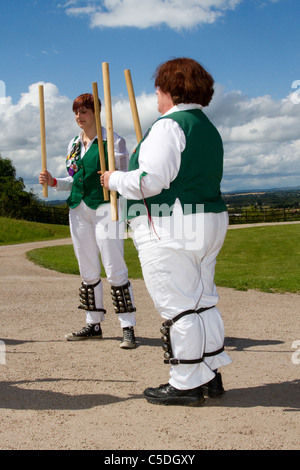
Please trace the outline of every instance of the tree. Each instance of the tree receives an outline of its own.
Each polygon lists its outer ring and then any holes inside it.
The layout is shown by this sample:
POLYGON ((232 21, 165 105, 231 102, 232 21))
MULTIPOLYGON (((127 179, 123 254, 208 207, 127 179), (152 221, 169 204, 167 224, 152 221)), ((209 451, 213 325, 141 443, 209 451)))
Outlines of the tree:
POLYGON ((0 153, 0 215, 14 217, 19 217, 24 207, 37 203, 37 196, 31 192, 29 193, 25 190, 25 186, 22 178, 16 178, 16 171, 11 160, 7 158, 3 158, 0 153))
POLYGON ((2 158, 1 153, 0 154, 0 183, 3 178, 10 178, 15 179, 16 175, 16 171, 10 159, 6 158, 2 158))
POLYGON ((10 159, 1 157, 0 153, 0 216, 4 216, 13 218, 46 223, 50 223, 68 225, 68 206, 57 208, 47 205, 39 200, 37 195, 34 194, 33 191, 27 192, 22 178, 16 178, 16 171, 10 159))

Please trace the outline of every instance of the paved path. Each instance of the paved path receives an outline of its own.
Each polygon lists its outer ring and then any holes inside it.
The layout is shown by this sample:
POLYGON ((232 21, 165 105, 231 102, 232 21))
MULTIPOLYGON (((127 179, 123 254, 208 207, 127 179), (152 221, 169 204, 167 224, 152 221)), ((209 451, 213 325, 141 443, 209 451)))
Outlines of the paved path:
POLYGON ((64 334, 84 325, 83 313, 77 309, 79 280, 78 276, 61 274, 35 265, 26 259, 25 253, 30 249, 59 244, 71 244, 71 239, 0 247, 0 378, 0 449, 88 449, 111 450, 188 450, 192 452, 201 449, 299 449, 299 377, 300 365, 293 344, 300 339, 299 323, 300 295, 267 294, 254 291, 242 292, 221 288, 219 307, 222 312, 226 329, 226 349, 234 361, 222 371, 227 392, 221 400, 207 400, 202 408, 166 407, 152 405, 144 400, 142 393, 146 387, 168 382, 168 366, 164 365, 159 331, 161 320, 154 310, 143 280, 132 280, 137 308, 137 350, 125 351, 119 348, 121 333, 117 318, 112 312, 109 287, 103 279, 105 304, 108 311, 104 325, 104 340, 97 342, 69 343, 64 340, 64 334))

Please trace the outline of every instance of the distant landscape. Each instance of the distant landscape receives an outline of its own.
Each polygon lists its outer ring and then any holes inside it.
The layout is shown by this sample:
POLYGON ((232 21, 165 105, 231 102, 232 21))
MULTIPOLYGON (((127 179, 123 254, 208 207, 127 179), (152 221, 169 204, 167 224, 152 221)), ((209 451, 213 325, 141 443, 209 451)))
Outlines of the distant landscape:
MULTIPOLYGON (((300 186, 292 188, 278 188, 266 189, 240 190, 223 193, 223 197, 229 207, 264 206, 275 208, 300 208, 300 186)), ((53 206, 62 205, 66 202, 63 200, 54 200, 45 203, 53 206)), ((44 201, 40 202, 44 204, 44 201)))
MULTIPOLYGON (((262 189, 244 190, 234 191, 223 194, 225 200, 228 208, 230 224, 239 224, 248 223, 293 221, 300 220, 300 186, 292 188, 277 188, 266 190, 262 189)), ((65 200, 40 200, 34 192, 25 190, 25 186, 22 178, 17 178, 16 174, 16 170, 11 160, 0 155, 0 216, 35 222, 51 224, 68 225, 68 217, 69 209, 65 200)))
MULTIPOLYGON (((229 212, 230 224, 243 223, 275 222, 294 221, 300 220, 300 187, 295 188, 273 189, 265 190, 261 189, 257 190, 234 191, 223 194, 229 212)), ((54 200, 56 201, 41 202, 44 206, 55 208, 57 214, 63 206, 66 206, 65 201, 54 200)), ((69 208, 65 207, 67 214, 69 208)))
POLYGON ((292 188, 260 190, 234 191, 223 194, 224 199, 229 207, 245 207, 249 206, 279 208, 291 208, 300 209, 300 186, 292 188))
POLYGON ((300 187, 294 188, 246 191, 239 191, 227 193, 223 195, 226 202, 229 214, 230 224, 270 222, 283 222, 300 220, 300 187))

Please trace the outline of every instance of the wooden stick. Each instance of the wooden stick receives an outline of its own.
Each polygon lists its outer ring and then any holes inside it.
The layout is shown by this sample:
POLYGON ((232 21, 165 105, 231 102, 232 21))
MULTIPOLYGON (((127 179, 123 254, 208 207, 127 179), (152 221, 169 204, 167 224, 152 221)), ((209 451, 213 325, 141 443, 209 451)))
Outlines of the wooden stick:
MULTIPOLYGON (((104 149, 102 132, 99 101, 98 90, 98 86, 96 82, 92 82, 93 90, 94 104, 95 112, 95 116, 97 132, 98 145, 100 164, 101 171, 103 174, 106 170, 105 154, 104 149)), ((103 190, 104 200, 107 201, 109 200, 109 193, 107 189, 103 187, 103 190)))
MULTIPOLYGON (((43 85, 39 85, 39 95, 40 117, 40 124, 41 142, 41 146, 42 168, 42 172, 46 172, 44 171, 47 170, 46 148, 46 142, 45 121, 44 96, 44 89, 43 85)), ((48 187, 47 183, 43 183, 43 195, 44 197, 48 197, 48 187)))
MULTIPOLYGON (((112 110, 111 99, 110 82, 109 73, 109 64, 106 62, 102 63, 103 79, 104 94, 105 106, 106 124, 107 136, 107 141, 108 161, 109 171, 114 171, 115 169, 114 141, 113 128, 112 110)), ((110 191, 111 211, 111 216, 113 221, 117 221, 118 219, 117 195, 116 191, 110 191)))
POLYGON ((138 112, 136 102, 133 85, 131 75, 130 69, 126 69, 124 72, 129 98, 132 113, 134 124, 137 140, 138 144, 142 138, 142 133, 138 112))

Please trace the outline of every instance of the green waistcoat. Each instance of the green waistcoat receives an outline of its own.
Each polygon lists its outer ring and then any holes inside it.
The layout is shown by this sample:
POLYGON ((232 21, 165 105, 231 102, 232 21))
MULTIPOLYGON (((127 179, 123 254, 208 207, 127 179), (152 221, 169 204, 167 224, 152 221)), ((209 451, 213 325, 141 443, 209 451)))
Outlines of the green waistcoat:
MULTIPOLYGON (((177 177, 171 183, 169 189, 163 189, 160 194, 140 201, 127 201, 127 213, 129 218, 142 214, 146 214, 147 210, 141 211, 143 202, 147 206, 149 213, 153 216, 163 216, 161 208, 164 203, 170 207, 169 216, 176 199, 178 198, 185 214, 201 211, 203 206, 204 212, 222 212, 227 210, 226 205, 221 195, 220 187, 223 171, 223 146, 220 134, 204 113, 198 109, 175 112, 158 119, 172 119, 180 125, 186 137, 186 146, 181 155, 181 163, 177 177)), ((129 171, 139 168, 139 153, 142 140, 131 157, 129 165, 129 171)))
MULTIPOLYGON (((100 170, 100 164, 98 148, 98 141, 96 137, 89 149, 83 157, 82 159, 79 159, 77 164, 78 170, 73 176, 73 183, 70 195, 67 201, 70 208, 74 208, 78 206, 82 200, 83 200, 88 207, 95 210, 101 205, 110 202, 108 201, 104 201, 103 188, 100 183, 100 176, 98 173, 100 170)), ((103 141, 104 146, 106 167, 108 169, 107 142, 103 141)))

